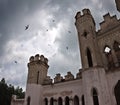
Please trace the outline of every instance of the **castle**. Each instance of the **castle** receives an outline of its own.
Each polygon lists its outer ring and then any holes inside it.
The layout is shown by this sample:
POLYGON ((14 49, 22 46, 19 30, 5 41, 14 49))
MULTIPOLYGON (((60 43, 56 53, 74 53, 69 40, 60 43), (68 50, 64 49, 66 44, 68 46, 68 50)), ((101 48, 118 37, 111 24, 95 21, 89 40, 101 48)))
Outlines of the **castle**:
POLYGON ((35 56, 31 56, 28 65, 28 74, 25 99, 23 100, 19 100, 14 97, 13 97, 12 101, 12 105, 120 105, 120 20, 117 19, 116 16, 110 16, 109 12, 107 14, 103 16, 104 20, 104 21, 100 23, 100 30, 96 31, 95 22, 89 9, 83 9, 82 12, 78 12, 75 17, 75 24, 78 34, 78 38, 81 55, 82 67, 76 75, 76 77, 75 78, 71 72, 67 72, 67 76, 66 74, 64 78, 60 74, 56 74, 55 78, 54 79, 54 83, 53 80, 47 74, 49 66, 48 63, 48 59, 42 55, 36 54, 35 56))

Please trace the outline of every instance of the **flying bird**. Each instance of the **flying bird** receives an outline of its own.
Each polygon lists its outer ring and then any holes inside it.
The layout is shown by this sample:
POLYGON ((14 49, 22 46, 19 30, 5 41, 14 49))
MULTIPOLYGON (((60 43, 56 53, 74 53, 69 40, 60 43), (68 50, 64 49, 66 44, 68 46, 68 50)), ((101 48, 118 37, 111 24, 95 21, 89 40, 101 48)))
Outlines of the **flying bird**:
POLYGON ((66 48, 68 51, 68 46, 66 48))
POLYGON ((25 30, 26 30, 30 27, 29 26, 30 25, 25 26, 25 30))
POLYGON ((13 61, 16 63, 17 65, 17 61, 13 61))
POLYGON ((68 31, 68 33, 71 33, 71 31, 68 31))

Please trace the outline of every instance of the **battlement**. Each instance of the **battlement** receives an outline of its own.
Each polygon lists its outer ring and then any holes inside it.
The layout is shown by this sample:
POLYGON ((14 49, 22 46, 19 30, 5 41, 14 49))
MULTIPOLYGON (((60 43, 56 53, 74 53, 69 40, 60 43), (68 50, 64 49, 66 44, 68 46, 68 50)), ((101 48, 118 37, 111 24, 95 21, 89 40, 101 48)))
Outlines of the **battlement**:
MULTIPOLYGON (((77 21, 78 19, 80 23, 87 21, 92 21, 94 24, 95 26, 95 22, 89 9, 86 8, 82 10, 82 12, 79 11, 79 13, 78 11, 75 17, 76 21, 77 21)), ((77 22, 74 23, 76 24, 77 22)))
POLYGON ((32 63, 38 61, 46 64, 47 66, 48 64, 48 59, 43 56, 45 55, 41 55, 37 54, 35 56, 31 56, 29 59, 29 63, 32 63))
POLYGON ((112 16, 111 17, 109 13, 105 14, 103 17, 104 21, 100 23, 100 30, 98 30, 98 33, 100 33, 104 32, 113 28, 119 24, 120 24, 120 20, 117 19, 116 15, 112 16))
POLYGON ((77 19, 84 16, 85 15, 91 15, 91 13, 89 9, 83 9, 82 11, 82 15, 80 11, 78 12, 77 13, 75 17, 77 19))
POLYGON ((79 79, 82 79, 82 69, 79 69, 79 71, 76 75, 76 79, 73 74, 69 71, 67 73, 63 78, 60 73, 57 73, 54 79, 54 82, 53 79, 52 80, 50 76, 47 76, 43 83, 43 85, 51 85, 52 83, 52 85, 57 83, 68 82, 66 81, 71 81, 79 79))

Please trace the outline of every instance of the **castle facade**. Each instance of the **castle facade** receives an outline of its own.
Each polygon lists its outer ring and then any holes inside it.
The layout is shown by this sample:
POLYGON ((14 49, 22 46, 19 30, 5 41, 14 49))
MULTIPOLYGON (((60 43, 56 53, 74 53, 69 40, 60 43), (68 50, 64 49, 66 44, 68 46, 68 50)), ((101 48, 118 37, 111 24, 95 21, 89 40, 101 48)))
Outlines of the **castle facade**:
MULTIPOLYGON (((35 56, 31 56, 28 65, 28 75, 26 89, 26 93, 24 101, 24 103, 20 104, 19 105, 74 105, 120 105, 120 20, 118 20, 116 16, 110 16, 109 12, 107 14, 103 16, 104 20, 104 21, 100 23, 100 30, 96 31, 96 28, 94 19, 89 9, 83 9, 82 12, 78 12, 75 17, 75 24, 77 31, 81 57, 82 65, 82 67, 76 75, 76 78, 71 72, 67 72, 67 76, 66 74, 64 78, 59 73, 55 75, 54 82, 47 74, 49 66, 48 63, 48 59, 42 55, 36 54, 35 56)), ((12 105, 18 105, 13 102, 12 105)))

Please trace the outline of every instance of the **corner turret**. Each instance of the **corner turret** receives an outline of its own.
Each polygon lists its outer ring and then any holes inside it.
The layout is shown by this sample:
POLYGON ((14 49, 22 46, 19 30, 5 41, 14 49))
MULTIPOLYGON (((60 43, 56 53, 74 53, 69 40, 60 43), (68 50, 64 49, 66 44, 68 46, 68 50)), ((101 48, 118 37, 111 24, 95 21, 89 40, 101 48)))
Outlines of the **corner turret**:
POLYGON ((101 66, 102 64, 100 54, 98 51, 99 51, 98 48, 97 42, 96 39, 96 31, 95 22, 93 16, 92 17, 91 13, 89 9, 83 9, 81 14, 81 12, 78 12, 75 17, 76 20, 75 23, 78 34, 79 45, 81 54, 82 68, 85 69, 90 67, 99 66, 97 65, 101 66))
POLYGON ((43 84, 44 80, 46 79, 49 66, 48 63, 48 59, 46 58, 42 55, 41 56, 38 54, 34 55, 36 56, 31 56, 29 60, 28 67, 28 78, 27 83, 30 84, 43 84))

